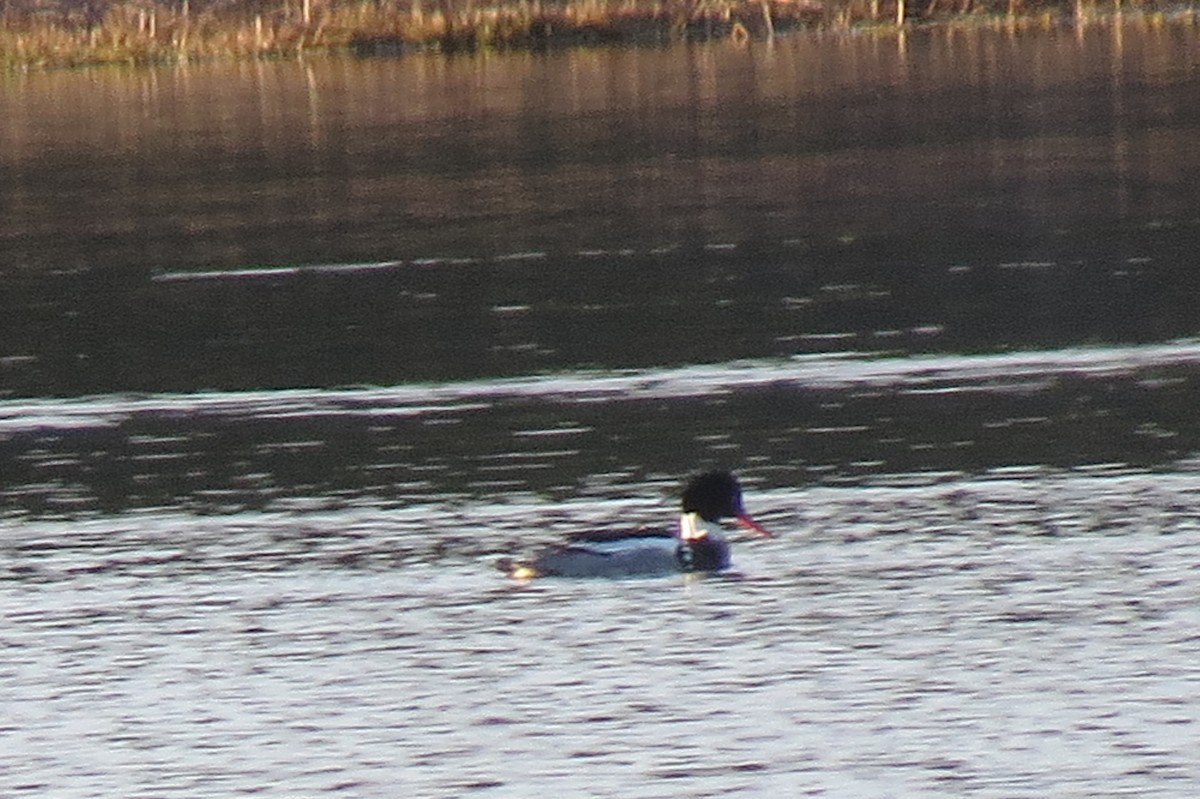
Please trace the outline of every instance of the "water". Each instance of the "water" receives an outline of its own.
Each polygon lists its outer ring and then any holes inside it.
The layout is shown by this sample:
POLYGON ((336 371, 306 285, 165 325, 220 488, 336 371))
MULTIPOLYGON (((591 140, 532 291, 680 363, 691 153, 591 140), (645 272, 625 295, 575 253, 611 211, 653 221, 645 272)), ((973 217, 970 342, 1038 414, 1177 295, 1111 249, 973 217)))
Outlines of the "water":
POLYGON ((1193 796, 1200 784, 1197 575, 1200 479, 1200 320, 1197 315, 1197 51, 1192 31, 1134 25, 1022 35, 982 30, 785 40, 772 49, 731 47, 73 72, 5 76, 0 87, 0 616, 0 794, 7 796, 524 796, 549 790, 579 796, 1193 796), (714 465, 738 470, 750 510, 779 537, 735 540, 736 574, 716 578, 508 582, 494 561, 590 527, 669 524, 684 475, 714 465))
MULTIPOLYGON (((519 530, 518 517, 548 522, 545 506, 275 513, 189 519, 177 512, 90 523, 29 525, 6 540, 11 572, 5 586, 5 791, 11 795, 296 795, 523 795, 548 788, 575 794, 656 796, 791 793, 844 796, 950 795, 1187 796, 1197 783, 1196 592, 1198 477, 1026 476, 915 487, 759 491, 753 508, 785 535, 776 541, 739 545, 742 579, 543 582, 521 587, 487 574, 478 551, 519 530)), ((592 520, 595 502, 555 506, 553 524, 567 528, 592 520)))

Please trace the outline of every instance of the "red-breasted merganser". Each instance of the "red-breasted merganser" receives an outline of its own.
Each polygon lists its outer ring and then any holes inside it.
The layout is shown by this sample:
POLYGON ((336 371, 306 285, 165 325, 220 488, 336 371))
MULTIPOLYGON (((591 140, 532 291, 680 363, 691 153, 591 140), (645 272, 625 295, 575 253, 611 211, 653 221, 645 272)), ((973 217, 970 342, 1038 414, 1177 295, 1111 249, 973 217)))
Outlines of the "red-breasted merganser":
POLYGON ((525 579, 540 576, 576 577, 616 577, 695 572, 717 572, 731 567, 730 547, 718 522, 731 516, 741 525, 764 537, 773 536, 744 510, 740 483, 731 473, 714 471, 694 477, 683 492, 681 513, 677 531, 648 532, 604 531, 575 534, 568 537, 568 543, 547 547, 526 563, 503 557, 496 566, 514 578, 525 579))

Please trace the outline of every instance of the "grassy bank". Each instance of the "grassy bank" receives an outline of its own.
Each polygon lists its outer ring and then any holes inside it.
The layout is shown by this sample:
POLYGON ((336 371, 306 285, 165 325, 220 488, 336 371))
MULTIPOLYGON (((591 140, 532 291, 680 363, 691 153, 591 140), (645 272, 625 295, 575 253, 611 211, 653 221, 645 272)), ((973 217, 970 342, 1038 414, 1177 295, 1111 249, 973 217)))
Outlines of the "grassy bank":
POLYGON ((980 18, 1002 24, 1050 24, 1127 13, 1141 14, 1149 24, 1178 23, 1197 26, 1197 4, 1148 0, 813 0, 419 0, 0 0, 0 67, 63 66, 103 63, 147 63, 244 57, 289 57, 315 50, 348 50, 363 55, 386 55, 414 51, 462 52, 481 49, 542 48, 599 44, 634 44, 727 38, 740 42, 768 38, 799 28, 845 28, 861 24, 891 25, 980 18))

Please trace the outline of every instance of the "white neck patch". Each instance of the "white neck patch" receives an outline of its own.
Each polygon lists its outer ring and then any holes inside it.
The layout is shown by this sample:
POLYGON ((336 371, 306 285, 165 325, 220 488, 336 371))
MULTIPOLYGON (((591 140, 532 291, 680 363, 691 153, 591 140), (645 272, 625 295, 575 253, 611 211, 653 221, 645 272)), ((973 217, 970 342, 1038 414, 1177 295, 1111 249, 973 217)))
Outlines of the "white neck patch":
POLYGON ((717 540, 723 540, 724 536, 721 530, 716 524, 705 521, 696 512, 681 514, 679 524, 679 538, 683 541, 692 541, 710 537, 717 540))

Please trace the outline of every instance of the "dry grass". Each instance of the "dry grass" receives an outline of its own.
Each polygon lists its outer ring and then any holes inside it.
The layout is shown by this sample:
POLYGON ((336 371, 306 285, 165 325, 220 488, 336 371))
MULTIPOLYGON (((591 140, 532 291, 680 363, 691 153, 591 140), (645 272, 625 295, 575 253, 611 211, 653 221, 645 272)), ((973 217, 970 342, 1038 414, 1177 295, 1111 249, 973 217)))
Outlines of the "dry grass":
POLYGON ((350 49, 363 54, 391 54, 412 50, 457 51, 481 49, 536 48, 611 43, 645 43, 730 37, 739 40, 762 38, 799 27, 845 27, 863 24, 895 24, 899 16, 908 24, 936 19, 969 18, 1046 21, 1135 8, 1150 16, 1196 25, 1196 6, 1173 4, 1170 11, 1158 11, 1151 0, 1123 0, 1123 5, 1100 5, 1093 0, 777 0, 511 0, 478 6, 474 0, 438 0, 430 6, 418 0, 287 0, 266 5, 259 0, 212 0, 207 4, 176 0, 170 6, 148 0, 97 0, 85 14, 77 4, 55 7, 52 0, 0 0, 0 67, 63 66, 114 62, 146 63, 244 57, 287 57, 314 50, 350 49))

